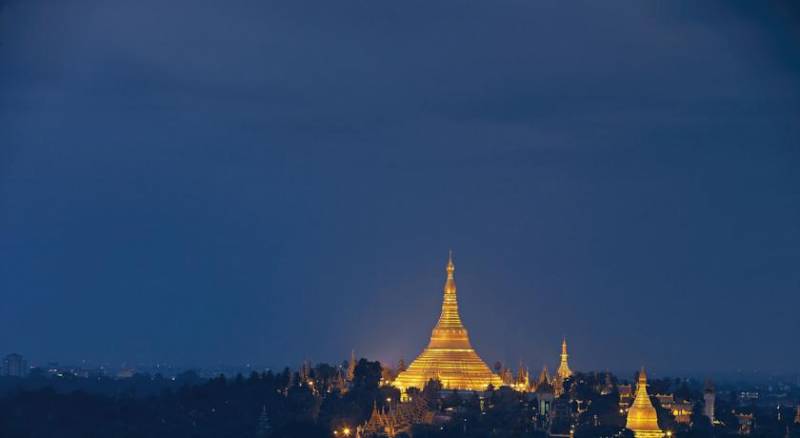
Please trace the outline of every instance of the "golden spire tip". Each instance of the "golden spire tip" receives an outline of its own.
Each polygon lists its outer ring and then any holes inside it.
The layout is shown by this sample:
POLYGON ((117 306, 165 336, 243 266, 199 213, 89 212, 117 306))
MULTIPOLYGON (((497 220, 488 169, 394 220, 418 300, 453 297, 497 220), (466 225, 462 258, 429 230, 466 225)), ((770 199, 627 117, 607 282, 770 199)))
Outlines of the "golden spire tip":
POLYGON ((447 267, 446 269, 449 277, 453 275, 452 274, 455 269, 455 268, 452 255, 452 250, 449 250, 449 253, 447 267))

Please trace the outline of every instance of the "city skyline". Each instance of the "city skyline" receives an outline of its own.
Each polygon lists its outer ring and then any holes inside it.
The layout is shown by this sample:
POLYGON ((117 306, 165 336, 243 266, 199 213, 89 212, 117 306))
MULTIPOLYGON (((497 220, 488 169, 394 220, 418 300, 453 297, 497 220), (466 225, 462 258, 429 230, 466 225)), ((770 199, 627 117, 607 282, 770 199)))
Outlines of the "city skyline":
MULTIPOLYGON (((305 355, 302 360, 280 365, 261 363, 250 361, 243 363, 229 363, 221 362, 202 364, 183 364, 157 361, 153 363, 126 361, 119 363, 102 362, 82 360, 77 363, 69 362, 60 364, 58 360, 39 361, 29 367, 45 369, 50 365, 64 366, 90 372, 99 369, 119 370, 124 373, 158 372, 159 368, 177 373, 183 370, 202 370, 217 369, 211 375, 220 372, 231 375, 247 370, 255 371, 268 369, 279 371, 287 367, 291 369, 298 364, 331 363, 336 364, 340 362, 336 358, 330 360, 322 359, 313 361, 309 355, 305 355)), ((672 370, 662 370, 658 377, 707 378, 711 375, 720 380, 763 381, 776 377, 800 376, 795 370, 784 372, 754 369, 750 370, 739 369, 733 371, 707 370, 695 370, 678 371, 672 370)), ((560 356, 544 357, 539 364, 535 359, 531 361, 523 359, 521 354, 517 366, 513 360, 503 359, 489 359, 487 364, 501 363, 504 368, 517 372, 522 368, 534 375, 538 374, 537 367, 541 364, 544 368, 545 372, 549 369, 558 371, 553 376, 562 374, 562 368, 565 377, 572 373, 567 364, 567 342, 565 334, 560 342, 560 356)), ((453 250, 450 250, 447 265, 447 281, 445 285, 445 302, 442 306, 440 320, 434 332, 440 328, 442 318, 446 321, 453 320, 464 330, 460 320, 458 305, 453 297, 452 308, 448 307, 448 291, 455 297, 453 250)), ((606 372, 611 371, 624 377, 628 374, 636 375, 644 364, 627 368, 614 369, 598 366, 580 369, 581 372, 606 372)), ((364 357, 378 359, 385 367, 394 368, 400 360, 407 363, 407 357, 389 358, 372 357, 368 352, 354 356, 356 348, 352 348, 350 359, 364 357)), ((19 356, 16 351, 8 356, 19 356)), ((465 339, 468 346, 470 339, 465 339)))

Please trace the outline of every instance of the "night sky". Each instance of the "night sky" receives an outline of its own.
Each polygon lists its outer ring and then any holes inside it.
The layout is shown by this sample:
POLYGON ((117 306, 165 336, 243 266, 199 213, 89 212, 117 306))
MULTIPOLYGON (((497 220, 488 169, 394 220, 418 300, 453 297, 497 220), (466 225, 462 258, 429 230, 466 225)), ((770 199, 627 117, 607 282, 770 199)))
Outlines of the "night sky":
POLYGON ((439 312, 448 249, 454 249, 461 313, 476 349, 485 360, 555 366, 562 335, 568 336, 573 370, 632 370, 643 364, 656 373, 752 370, 794 372, 800 365, 800 14, 786 2, 642 1, 416 1, 0 0, 0 355, 16 350, 35 362, 169 363, 202 366, 251 362, 276 367, 310 361, 340 362, 351 353, 391 362, 413 359, 424 347, 439 312))

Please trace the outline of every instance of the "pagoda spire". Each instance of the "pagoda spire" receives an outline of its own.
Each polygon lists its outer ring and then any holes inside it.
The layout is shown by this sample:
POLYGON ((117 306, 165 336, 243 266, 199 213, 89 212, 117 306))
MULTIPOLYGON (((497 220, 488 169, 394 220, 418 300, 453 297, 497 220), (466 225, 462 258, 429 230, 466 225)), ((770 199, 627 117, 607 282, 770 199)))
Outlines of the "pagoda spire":
POLYGON ((446 270, 447 274, 443 292, 443 300, 441 312, 439 320, 435 329, 461 330, 465 332, 460 316, 458 307, 456 283, 454 277, 455 266, 453 261, 452 250, 450 250, 446 270))
POLYGON ((448 275, 447 278, 451 280, 453 279, 453 275, 455 268, 453 261, 453 254, 452 250, 453 249, 449 250, 448 262, 446 270, 448 275))
POLYGON ((572 372, 568 365, 568 361, 567 344, 565 336, 562 340, 560 360, 560 364, 557 371, 557 375, 562 379, 565 379, 572 376, 572 372))

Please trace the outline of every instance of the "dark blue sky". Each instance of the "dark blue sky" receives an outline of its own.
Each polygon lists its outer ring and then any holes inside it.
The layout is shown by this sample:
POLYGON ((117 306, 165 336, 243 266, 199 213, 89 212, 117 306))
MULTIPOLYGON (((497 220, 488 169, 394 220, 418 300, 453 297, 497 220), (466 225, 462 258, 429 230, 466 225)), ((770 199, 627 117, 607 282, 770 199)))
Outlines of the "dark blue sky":
POLYGON ((569 337, 574 369, 633 369, 643 364, 656 372, 753 370, 796 371, 800 365, 800 54, 800 21, 788 2, 717 2, 407 1, 5 0, 0 17, 0 352, 19 351, 35 361, 169 362, 202 365, 250 361, 274 366, 345 359, 350 350, 381 360, 411 359, 423 348, 438 314, 448 248, 455 252, 462 315, 480 355, 486 359, 555 366, 561 335, 569 337))

